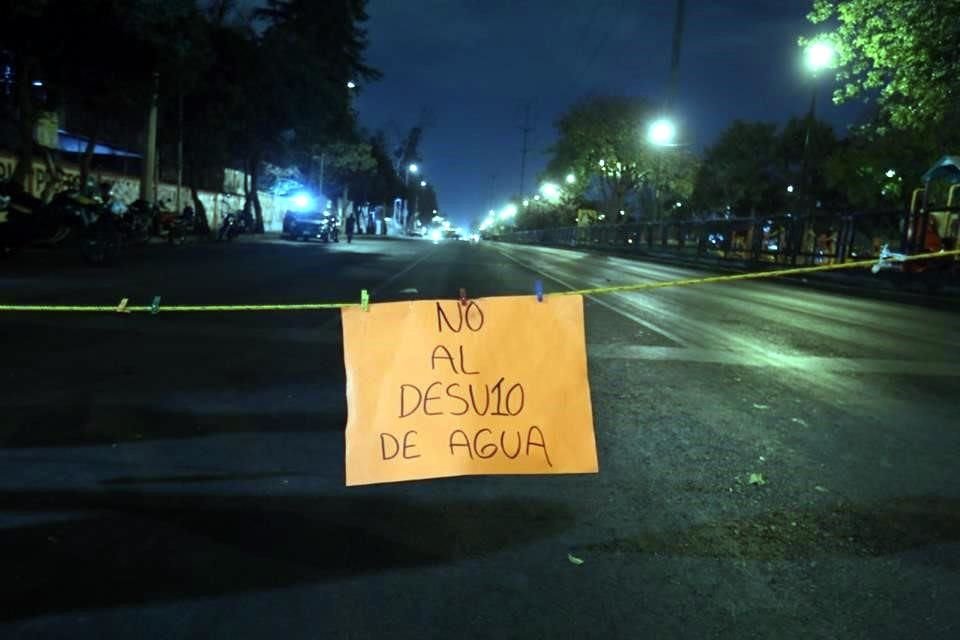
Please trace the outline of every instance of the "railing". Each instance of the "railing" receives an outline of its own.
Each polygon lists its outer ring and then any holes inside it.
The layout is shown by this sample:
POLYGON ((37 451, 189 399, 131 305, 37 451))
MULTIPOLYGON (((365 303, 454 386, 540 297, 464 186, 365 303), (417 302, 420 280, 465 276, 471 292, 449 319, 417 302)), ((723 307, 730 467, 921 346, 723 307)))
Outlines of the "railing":
POLYGON ((515 231, 490 237, 506 242, 600 249, 641 254, 679 256, 702 261, 730 261, 754 264, 806 265, 825 264, 878 257, 884 245, 897 250, 914 253, 922 247, 911 247, 912 241, 906 233, 906 214, 903 210, 839 215, 820 213, 809 216, 784 215, 695 221, 676 221, 614 225, 596 224, 584 226, 515 231))

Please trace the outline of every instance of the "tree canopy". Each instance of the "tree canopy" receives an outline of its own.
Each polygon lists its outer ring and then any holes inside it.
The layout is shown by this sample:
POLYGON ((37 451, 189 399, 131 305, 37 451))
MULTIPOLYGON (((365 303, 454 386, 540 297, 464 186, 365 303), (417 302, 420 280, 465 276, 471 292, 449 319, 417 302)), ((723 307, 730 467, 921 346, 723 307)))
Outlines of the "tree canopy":
POLYGON ((627 209, 637 212, 642 208, 644 198, 655 192, 660 204, 690 197, 696 162, 692 155, 679 148, 654 147, 645 140, 644 133, 647 123, 655 116, 655 110, 648 101, 638 98, 615 96, 599 96, 586 99, 574 105, 556 121, 558 138, 552 149, 545 176, 561 185, 563 201, 572 206, 589 201, 610 214, 605 219, 614 221, 619 211, 627 209))
MULTIPOLYGON (((238 11, 239 3, 227 0, 198 3, 194 0, 95 0, 67 3, 38 0, 1 0, 0 38, 14 61, 18 98, 21 168, 29 166, 34 122, 41 109, 65 108, 71 128, 93 140, 110 128, 112 142, 127 147, 139 147, 155 75, 159 78, 161 155, 168 170, 182 129, 188 175, 193 182, 230 166, 248 168, 255 184, 261 161, 287 164, 309 162, 309 152, 318 145, 356 144, 358 139, 352 100, 359 84, 379 77, 364 61, 366 1, 312 2, 308 0, 271 0, 245 20, 238 11), (39 104, 30 83, 42 80, 45 104, 39 104)), ((346 158, 343 165, 369 171, 372 160, 367 152, 363 168, 346 158)))
MULTIPOLYGON (((809 22, 828 28, 819 37, 833 42, 837 52, 837 79, 840 85, 834 93, 834 101, 841 102, 860 97, 876 96, 884 116, 881 127, 887 123, 898 129, 923 129, 945 124, 955 127, 959 120, 960 75, 956 74, 960 62, 960 0, 814 0, 812 10, 808 15, 809 22)), ((810 40, 802 38, 801 46, 810 40)))

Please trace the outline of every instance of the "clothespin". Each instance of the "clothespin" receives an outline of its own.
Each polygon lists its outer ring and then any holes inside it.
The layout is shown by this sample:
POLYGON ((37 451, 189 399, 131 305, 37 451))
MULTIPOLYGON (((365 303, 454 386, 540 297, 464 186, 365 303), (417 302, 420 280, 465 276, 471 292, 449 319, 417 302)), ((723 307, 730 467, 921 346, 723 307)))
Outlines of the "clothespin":
POLYGON ((362 289, 360 296, 360 305, 361 311, 365 312, 369 312, 369 294, 366 289, 362 289))
POLYGON ((543 290, 543 284, 542 280, 537 279, 539 280, 535 280, 534 286, 535 290, 535 294, 538 302, 542 302, 544 293, 543 290))
POLYGON ((467 296, 465 288, 460 288, 459 291, 459 299, 460 303, 464 306, 467 306, 468 303, 467 296))
POLYGON ((151 315, 155 315, 159 313, 160 302, 161 300, 161 296, 155 296, 152 301, 150 308, 151 315))
POLYGON ((879 273, 882 269, 892 268, 894 262, 902 262, 906 259, 906 255, 889 251, 888 245, 884 243, 877 263, 871 268, 871 272, 875 274, 879 273))
POLYGON ((120 300, 120 301, 116 309, 117 313, 122 313, 129 314, 130 310, 127 307, 129 300, 125 297, 120 300))

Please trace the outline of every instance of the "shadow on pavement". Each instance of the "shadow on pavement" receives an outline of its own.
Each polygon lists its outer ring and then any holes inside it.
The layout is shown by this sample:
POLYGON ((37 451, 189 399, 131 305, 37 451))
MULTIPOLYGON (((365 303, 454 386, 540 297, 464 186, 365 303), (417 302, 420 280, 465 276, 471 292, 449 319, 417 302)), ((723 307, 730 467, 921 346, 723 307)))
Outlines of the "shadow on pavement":
POLYGON ((344 400, 331 407, 320 407, 314 412, 271 412, 266 408, 261 414, 243 409, 231 414, 165 410, 156 407, 112 405, 70 404, 28 407, 7 411, 6 424, 0 430, 0 449, 97 445, 171 439, 191 438, 236 433, 258 433, 274 435, 282 433, 329 433, 343 430, 346 423, 346 404, 344 400))
POLYGON ((101 608, 277 588, 408 567, 445 564, 498 551, 552 535, 573 525, 573 514, 560 502, 498 499, 425 502, 398 497, 350 497, 317 495, 290 497, 214 496, 122 492, 0 492, 0 509, 14 512, 89 511, 89 517, 0 530, 0 557, 4 578, 0 592, 3 603, 1 620, 15 620, 64 611, 101 608))
MULTIPOLYGON (((644 532, 635 536, 582 546, 586 551, 650 553, 664 553, 673 555, 756 560, 791 560, 832 556, 853 557, 872 557, 922 549, 929 546, 960 543, 960 499, 928 496, 898 498, 885 503, 856 505, 847 504, 802 511, 773 511, 750 518, 708 523, 680 531, 644 532)), ((935 561, 946 568, 960 571, 960 554, 955 551, 935 561)))
POLYGON ((291 472, 263 472, 259 473, 209 473, 160 476, 120 476, 101 481, 101 485, 109 486, 114 485, 122 486, 127 485, 162 484, 205 483, 225 482, 243 480, 255 480, 275 478, 286 478, 302 476, 306 474, 291 472))

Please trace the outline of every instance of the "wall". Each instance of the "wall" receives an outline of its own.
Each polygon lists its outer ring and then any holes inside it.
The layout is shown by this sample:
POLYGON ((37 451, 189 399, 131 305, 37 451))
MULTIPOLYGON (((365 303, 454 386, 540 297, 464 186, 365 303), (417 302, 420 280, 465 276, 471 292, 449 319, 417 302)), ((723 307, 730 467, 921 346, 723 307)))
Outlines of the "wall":
MULTIPOLYGON (((241 192, 222 193, 200 190, 199 196, 207 211, 208 220, 212 229, 218 228, 225 215, 230 212, 242 209, 244 198, 241 192)), ((128 205, 139 198, 140 178, 113 173, 93 171, 91 175, 99 182, 105 181, 112 184, 115 196, 128 205)), ((286 198, 260 191, 259 198, 262 206, 265 231, 281 231, 282 221, 287 208, 286 198)), ((37 197, 41 196, 50 178, 46 165, 41 161, 34 160, 33 171, 28 180, 29 191, 37 197)), ((177 189, 175 184, 160 183, 157 188, 157 200, 166 204, 168 209, 175 209, 177 189)), ((0 151, 0 181, 9 179, 13 174, 16 164, 16 158, 11 154, 0 151)), ((79 168, 70 164, 61 164, 65 177, 63 188, 75 186, 79 183, 79 168)), ((182 187, 180 195, 180 208, 192 203, 190 190, 182 187)), ((234 175, 228 182, 228 186, 242 190, 242 180, 238 185, 234 175)))

